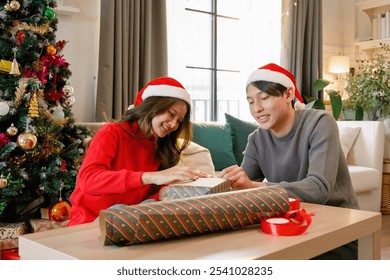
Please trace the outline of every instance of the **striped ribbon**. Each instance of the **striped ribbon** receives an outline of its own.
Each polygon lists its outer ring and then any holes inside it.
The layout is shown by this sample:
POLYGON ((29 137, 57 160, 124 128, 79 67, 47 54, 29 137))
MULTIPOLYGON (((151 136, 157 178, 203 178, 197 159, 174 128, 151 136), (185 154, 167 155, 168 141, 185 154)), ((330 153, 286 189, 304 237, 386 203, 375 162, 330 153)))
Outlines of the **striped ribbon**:
POLYGON ((230 229, 238 229, 250 225, 259 224, 262 217, 270 217, 282 215, 289 210, 288 196, 285 189, 279 185, 260 188, 214 194, 200 197, 174 200, 128 206, 118 209, 103 210, 100 214, 100 227, 104 241, 104 245, 130 245, 158 240, 230 229))

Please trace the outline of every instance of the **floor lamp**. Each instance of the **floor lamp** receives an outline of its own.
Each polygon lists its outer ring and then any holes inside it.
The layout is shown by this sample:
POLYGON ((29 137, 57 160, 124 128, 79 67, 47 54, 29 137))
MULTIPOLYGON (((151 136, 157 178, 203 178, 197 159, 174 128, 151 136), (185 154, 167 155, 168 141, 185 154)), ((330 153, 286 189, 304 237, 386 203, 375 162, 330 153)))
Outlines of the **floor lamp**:
POLYGON ((340 55, 338 56, 331 56, 330 58, 329 67, 329 71, 330 73, 334 73, 338 75, 337 80, 337 90, 343 98, 344 92, 344 87, 341 87, 341 75, 349 72, 350 65, 350 61, 349 57, 340 55))

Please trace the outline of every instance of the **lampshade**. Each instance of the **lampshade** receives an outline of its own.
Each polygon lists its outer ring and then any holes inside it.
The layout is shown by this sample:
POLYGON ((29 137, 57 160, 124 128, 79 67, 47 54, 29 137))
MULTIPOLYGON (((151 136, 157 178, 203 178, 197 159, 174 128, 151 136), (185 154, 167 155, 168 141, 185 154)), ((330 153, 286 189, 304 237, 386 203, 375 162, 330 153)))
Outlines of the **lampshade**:
POLYGON ((332 56, 331 58, 330 56, 329 68, 329 72, 332 73, 338 73, 336 74, 344 73, 348 73, 349 71, 350 64, 349 57, 345 56, 332 56))

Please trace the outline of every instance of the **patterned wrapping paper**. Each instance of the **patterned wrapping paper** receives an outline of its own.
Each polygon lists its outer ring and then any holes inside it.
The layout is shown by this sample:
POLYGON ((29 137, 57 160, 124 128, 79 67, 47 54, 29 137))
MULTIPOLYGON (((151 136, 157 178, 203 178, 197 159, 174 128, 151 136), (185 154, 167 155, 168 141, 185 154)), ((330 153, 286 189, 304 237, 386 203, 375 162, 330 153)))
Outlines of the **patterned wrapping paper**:
POLYGON ((24 222, 14 223, 4 223, 0 222, 0 240, 11 239, 13 239, 17 238, 25 233, 25 224, 24 222))
POLYGON ((228 180, 220 178, 201 178, 196 181, 184 184, 180 184, 170 185, 163 188, 160 192, 160 201, 169 200, 173 200, 194 197, 202 196, 207 194, 211 194, 231 191, 228 180))
POLYGON ((118 209, 105 210, 100 212, 100 227, 104 245, 130 245, 171 238, 232 229, 236 229, 255 224, 260 224, 260 217, 268 217, 279 216, 290 210, 287 191, 282 186, 270 186, 260 188, 214 194, 197 197, 128 206, 118 209))
POLYGON ((6 250, 11 249, 18 248, 18 238, 11 238, 7 239, 0 239, 0 251, 2 250, 6 250))
POLYGON ((46 219, 32 219, 30 220, 31 230, 33 232, 40 232, 54 229, 66 227, 69 220, 68 220, 61 222, 57 222, 52 220, 46 219))

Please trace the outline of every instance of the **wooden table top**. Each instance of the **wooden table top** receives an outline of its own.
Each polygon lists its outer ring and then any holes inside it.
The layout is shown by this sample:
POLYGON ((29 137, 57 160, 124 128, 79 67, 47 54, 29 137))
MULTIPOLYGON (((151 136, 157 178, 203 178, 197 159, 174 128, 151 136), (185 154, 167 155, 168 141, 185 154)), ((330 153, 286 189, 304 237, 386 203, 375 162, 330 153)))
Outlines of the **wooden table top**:
POLYGON ((381 223, 381 217, 380 213, 305 203, 300 204, 308 212, 314 212, 311 225, 304 234, 296 236, 275 236, 263 233, 258 224, 242 229, 171 239, 136 245, 120 247, 114 246, 104 246, 98 222, 24 235, 19 237, 19 253, 22 259, 85 259, 89 260, 104 259, 118 260, 123 259, 145 260, 172 259, 182 260, 201 259, 308 259, 354 240, 367 236, 375 236, 371 240, 375 248, 373 257, 378 258, 379 250, 381 223))

